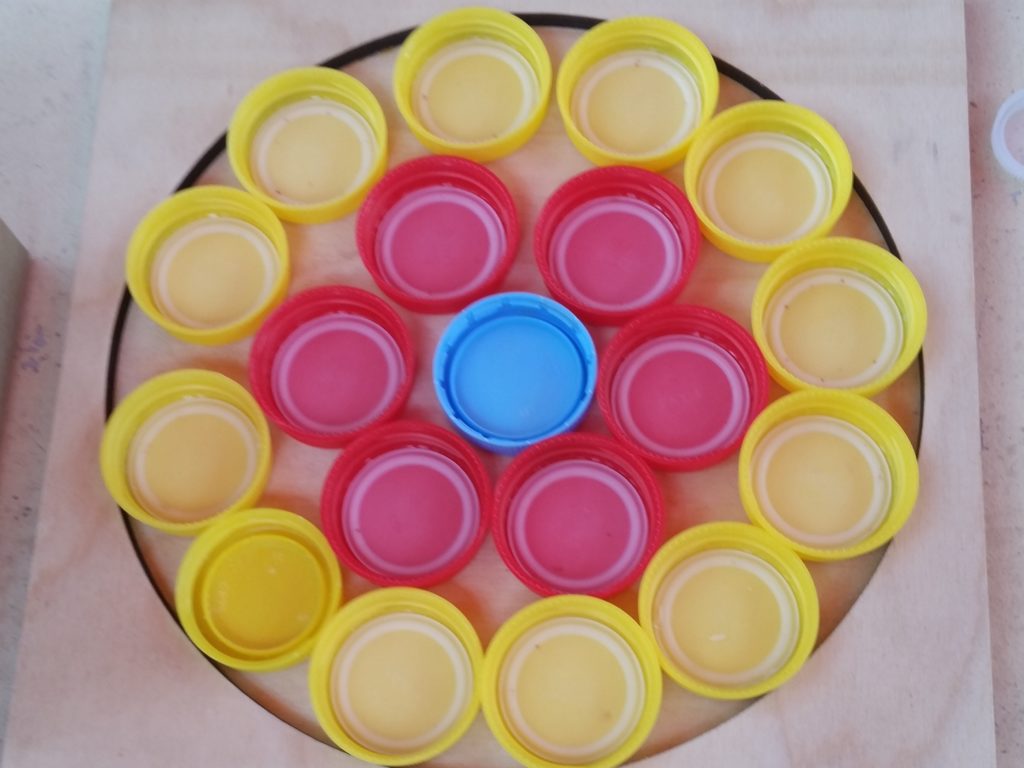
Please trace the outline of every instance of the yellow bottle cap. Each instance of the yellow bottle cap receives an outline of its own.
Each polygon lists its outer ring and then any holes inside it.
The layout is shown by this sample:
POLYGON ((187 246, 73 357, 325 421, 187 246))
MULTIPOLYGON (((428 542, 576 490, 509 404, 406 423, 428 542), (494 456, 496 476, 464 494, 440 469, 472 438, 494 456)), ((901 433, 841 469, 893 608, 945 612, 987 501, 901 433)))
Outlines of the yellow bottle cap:
POLYGON ((480 686, 483 714, 495 738, 514 759, 531 768, 554 768, 567 765, 610 768, 627 760, 645 741, 657 718, 661 702, 662 682, 655 648, 633 619, 618 607, 592 596, 564 595, 536 601, 509 618, 492 638, 484 660, 480 686))
POLYGON ((472 624, 455 606, 435 594, 415 588, 395 587, 371 591, 349 602, 328 622, 313 651, 309 672, 309 685, 313 707, 320 725, 335 744, 358 759, 377 764, 397 766, 424 762, 446 751, 465 733, 475 718, 479 703, 476 682, 483 655, 481 645, 472 624))
POLYGON ((680 162, 686 155, 695 130, 708 121, 716 108, 720 82, 714 58, 701 40, 684 27, 664 19, 645 17, 629 17, 603 22, 582 35, 568 51, 559 68, 556 87, 557 103, 567 132, 574 145, 589 160, 600 165, 636 165, 656 172, 680 162))
POLYGON ((790 249, 768 267, 757 286, 752 305, 752 332, 775 380, 790 391, 817 387, 841 389, 868 397, 890 386, 913 362, 921 349, 927 326, 927 306, 920 286, 908 267, 889 252, 871 243, 850 238, 821 238, 790 249), (797 345, 786 343, 787 313, 793 314, 799 302, 826 304, 815 323, 803 323, 797 345), (839 282, 845 287, 848 301, 837 303, 834 289, 839 282), (833 293, 826 298, 821 286, 831 286, 833 293), (867 307, 869 324, 858 307, 867 307), (822 295, 813 297, 815 289, 822 295))
POLYGON ((393 88, 398 110, 416 138, 432 152, 456 155, 485 163, 517 150, 536 133, 546 113, 551 84, 551 65, 547 50, 534 28, 508 12, 486 8, 464 8, 440 14, 413 31, 400 48, 394 69, 393 88))
POLYGON ((270 434, 266 419, 253 397, 243 387, 220 373, 195 369, 185 369, 163 374, 146 381, 121 401, 106 424, 100 448, 101 471, 106 487, 119 506, 135 519, 171 534, 192 536, 198 533, 218 517, 253 505, 261 495, 269 475, 271 451, 270 434), (210 439, 210 424, 217 426, 225 439, 220 444, 210 439), (225 483, 228 476, 238 481, 230 488, 212 491, 203 489, 225 483))
POLYGON ((913 447, 900 425, 881 407, 863 397, 839 391, 811 390, 787 395, 767 407, 750 426, 739 453, 739 488, 742 503, 751 521, 765 530, 774 539, 809 560, 839 560, 857 556, 884 545, 902 528, 914 508, 919 488, 919 470, 913 447), (801 514, 802 508, 815 500, 813 514, 801 514), (773 483, 770 473, 780 474, 773 483))
POLYGON ((289 248, 284 229, 272 210, 253 196, 234 188, 210 185, 183 190, 157 205, 139 222, 128 244, 126 260, 126 280, 133 298, 145 314, 171 334, 187 342, 212 345, 234 342, 254 332, 266 314, 284 298, 289 280, 289 248), (209 258, 212 251, 220 253, 218 262, 209 258), (239 282, 240 273, 245 278, 246 292, 239 282))
POLYGON ((684 188, 708 240, 723 252, 750 261, 770 261, 789 248, 829 232, 846 208, 852 189, 852 164, 848 149, 835 128, 809 109, 785 102, 764 100, 744 103, 721 112, 695 133, 684 171, 684 188))
POLYGON ((673 537, 655 554, 642 579, 638 598, 639 622, 656 645, 663 670, 679 685, 700 695, 721 699, 743 699, 757 697, 781 685, 795 674, 810 655, 817 638, 819 610, 816 588, 807 568, 797 555, 760 529, 746 523, 720 522, 698 525, 673 537))
POLYGON ((258 84, 240 102, 231 119, 227 137, 227 153, 231 167, 244 188, 268 205, 282 219, 298 223, 320 223, 340 217, 356 209, 374 182, 383 174, 387 163, 387 128, 382 108, 373 93, 354 77, 328 67, 311 67, 286 70, 258 84))
POLYGON ((318 634, 341 600, 341 577, 338 563, 320 530, 299 515, 277 509, 259 508, 241 511, 220 520, 198 536, 186 552, 179 569, 175 589, 176 609, 184 630, 202 652, 226 666, 249 671, 269 671, 294 665, 310 653, 318 634))

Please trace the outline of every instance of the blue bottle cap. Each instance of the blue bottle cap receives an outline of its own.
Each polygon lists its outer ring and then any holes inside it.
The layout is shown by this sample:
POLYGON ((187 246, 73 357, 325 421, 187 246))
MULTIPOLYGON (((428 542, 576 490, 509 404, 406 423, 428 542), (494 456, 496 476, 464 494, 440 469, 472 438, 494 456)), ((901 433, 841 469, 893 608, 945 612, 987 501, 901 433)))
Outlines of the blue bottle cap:
POLYGON ((596 350, 587 329, 569 310, 551 299, 530 293, 501 293, 476 301, 455 317, 440 340, 434 359, 433 376, 438 399, 451 422, 465 437, 485 449, 509 455, 549 437, 571 430, 582 418, 594 395, 597 366, 596 350))

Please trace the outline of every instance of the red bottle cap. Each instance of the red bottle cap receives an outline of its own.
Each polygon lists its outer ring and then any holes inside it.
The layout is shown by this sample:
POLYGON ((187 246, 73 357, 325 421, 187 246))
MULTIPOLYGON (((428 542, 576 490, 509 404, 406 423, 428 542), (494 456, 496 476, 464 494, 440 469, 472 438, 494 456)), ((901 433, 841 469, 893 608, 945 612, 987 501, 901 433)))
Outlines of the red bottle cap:
POLYGON ((314 288, 294 295, 271 314, 256 335, 249 361, 250 382, 254 396, 270 420, 298 441, 321 447, 340 447, 361 432, 396 415, 407 400, 413 384, 414 354, 406 327, 393 309, 377 296, 356 288, 333 285, 314 288))
POLYGON ((396 302, 412 310, 430 313, 453 312, 497 289, 511 267, 519 242, 519 226, 515 205, 507 188, 495 174, 476 162, 451 156, 427 156, 408 161, 389 171, 374 188, 360 209, 356 232, 358 250, 364 264, 381 290, 396 302))
POLYGON ((668 303, 680 293, 694 266, 701 241, 695 213, 682 191, 662 176, 639 168, 615 166, 590 170, 569 180, 554 192, 542 210, 535 229, 534 248, 537 264, 551 295, 589 323, 612 325, 621 323, 648 309, 668 303))
POLYGON ((508 467, 497 484, 492 530, 497 549, 510 570, 533 591, 543 595, 572 592, 604 597, 620 592, 636 580, 662 541, 664 510, 660 489, 651 470, 625 447, 608 437, 572 432, 543 441, 521 453, 508 467))
POLYGON ((656 466, 680 470, 708 468, 736 451, 751 421, 767 404, 768 376, 765 362, 751 335, 733 319, 704 306, 678 305, 652 310, 626 325, 612 340, 599 363, 598 399, 600 408, 613 433, 656 466))
POLYGON ((428 587, 450 578, 471 560, 485 537, 491 504, 490 480, 477 454, 465 441, 443 428, 424 422, 402 421, 379 426, 354 440, 332 467, 326 479, 321 504, 322 525, 327 538, 340 560, 350 569, 378 585, 428 587))

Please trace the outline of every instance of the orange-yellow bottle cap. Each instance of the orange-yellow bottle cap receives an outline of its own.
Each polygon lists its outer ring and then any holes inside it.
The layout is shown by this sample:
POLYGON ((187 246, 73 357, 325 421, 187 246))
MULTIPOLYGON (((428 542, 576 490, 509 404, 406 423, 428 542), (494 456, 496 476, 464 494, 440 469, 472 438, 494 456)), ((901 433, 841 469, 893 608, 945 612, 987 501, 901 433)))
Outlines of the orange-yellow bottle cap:
POLYGON ((435 594, 415 588, 393 587, 369 592, 351 601, 329 621, 314 649, 309 670, 309 686, 313 707, 320 725, 334 743, 358 759, 377 764, 396 766, 422 763, 446 751, 465 733, 475 718, 479 704, 476 680, 482 657, 482 647, 470 621, 452 604, 435 594))
POLYGON ((904 526, 917 499, 919 480, 918 464, 912 445, 900 425, 883 408, 865 398, 844 392, 818 389, 786 395, 766 408, 749 428, 739 453, 739 487, 741 500, 750 519, 775 539, 809 560, 838 560, 858 556, 885 544, 904 526))
POLYGON ((665 19, 646 17, 627 17, 601 23, 582 35, 566 54, 559 68, 556 91, 558 105, 569 139, 586 158, 599 165, 633 165, 657 172, 681 161, 686 155, 695 131, 709 119, 716 109, 720 80, 714 58, 702 41, 686 28, 665 19))
POLYGON ((745 523, 717 522, 694 526, 671 539, 655 554, 642 580, 638 597, 639 621, 656 646, 663 670, 678 684, 700 695, 721 699, 743 699, 757 697, 781 685, 795 674, 810 655, 817 638, 819 611, 816 589, 808 569, 795 553, 761 529, 745 523))
POLYGON ((852 161, 843 139, 829 123, 809 109, 781 101, 762 100, 740 104, 718 114, 695 133, 684 170, 684 187, 707 239, 725 253, 750 261, 770 261, 791 247, 829 232, 845 209, 852 190, 852 161))
POLYGON ((270 208, 254 196, 235 188, 210 185, 183 190, 155 206, 138 224, 127 247, 125 279, 134 300, 148 317, 174 336, 190 343, 216 345, 234 342, 254 332, 268 312, 284 298, 289 282, 289 250, 285 230, 270 208), (242 292, 238 282, 239 274, 252 274, 249 302, 239 302, 242 292), (219 250, 222 260, 213 263, 202 248, 219 250))
POLYGON ((256 504, 267 482, 272 455, 268 423, 254 398, 240 384, 218 373, 193 368, 164 373, 145 382, 124 398, 107 421, 100 448, 100 462, 103 479, 112 497, 125 512, 144 523, 174 535, 196 535, 218 517, 256 504), (212 440, 210 429, 215 427, 221 440, 212 440))
POLYGON ((529 768, 556 768, 567 765, 612 768, 627 760, 644 742, 658 717, 663 687, 655 648, 633 619, 618 607, 592 596, 564 595, 536 601, 509 618, 490 641, 484 661, 480 689, 484 717, 496 739, 513 758, 529 768))
POLYGON ((840 389, 868 397, 886 388, 909 368, 921 350, 927 326, 927 309, 922 289, 908 267, 889 252, 869 242, 850 238, 821 238, 790 249, 770 265, 757 285, 752 303, 751 324, 753 335, 775 380, 789 390, 815 388, 840 389), (813 323, 799 314, 802 308, 812 312, 816 306, 824 307, 813 323))
POLYGON ((414 136, 432 152, 455 155, 486 163, 515 151, 534 135, 546 115, 551 83, 551 62, 542 40, 530 25, 508 12, 488 8, 463 8, 440 14, 414 30, 400 48, 393 75, 393 90, 398 109, 414 136))
POLYGON ((232 115, 227 136, 227 152, 230 165, 243 187, 270 207, 280 218, 297 223, 319 223, 340 217, 354 210, 387 166, 387 127, 383 110, 373 93, 361 82, 347 73, 324 67, 308 67, 283 71, 260 83, 245 96, 232 115))
POLYGON ((341 600, 341 575, 336 559, 319 529, 300 516, 279 509, 259 508, 241 511, 218 521, 195 539, 182 560, 175 587, 175 605, 184 630, 200 650, 221 664, 246 671, 268 671, 293 665, 309 654, 321 629, 341 600))

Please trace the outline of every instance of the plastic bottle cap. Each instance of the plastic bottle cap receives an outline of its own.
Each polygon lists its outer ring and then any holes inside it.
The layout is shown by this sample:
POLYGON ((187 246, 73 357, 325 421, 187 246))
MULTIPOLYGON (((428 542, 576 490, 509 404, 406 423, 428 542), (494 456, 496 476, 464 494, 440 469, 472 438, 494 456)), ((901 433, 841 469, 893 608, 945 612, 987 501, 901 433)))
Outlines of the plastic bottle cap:
POLYGON ((697 126, 702 98, 695 78, 683 64, 662 53, 637 49, 624 51, 600 60, 583 74, 573 92, 572 113, 582 133, 602 149, 608 152, 642 156, 669 150, 686 138, 697 126), (601 107, 621 109, 627 106, 624 102, 614 103, 613 96, 631 96, 651 102, 656 101, 655 95, 671 95, 667 104, 680 110, 678 116, 666 130, 654 132, 654 138, 647 136, 622 135, 620 130, 608 129, 599 123, 601 107), (636 84, 637 73, 630 70, 646 70, 643 75, 649 85, 660 87, 647 92, 628 92, 629 86, 636 84), (626 73, 632 74, 633 83, 626 73), (624 81, 615 85, 615 81, 624 81))
POLYGON ((803 273, 792 280, 772 298, 766 311, 768 322, 767 334, 770 345, 785 367, 808 384, 830 387, 847 388, 861 386, 887 371, 894 364, 902 346, 902 324, 898 308, 890 295, 879 285, 856 271, 845 269, 822 269, 803 273), (852 320, 855 315, 866 320, 877 338, 867 349, 865 344, 848 351, 855 357, 851 366, 819 366, 813 355, 822 346, 826 333, 833 344, 843 337, 824 328, 805 323, 804 334, 821 334, 817 340, 805 338, 802 345, 799 340, 789 339, 795 319, 788 319, 801 304, 806 312, 817 314, 817 307, 824 308, 827 295, 833 299, 828 305, 831 318, 844 314, 852 320), (866 358, 863 362, 855 358, 858 350, 866 358))
POLYGON ((537 264, 551 294, 588 322, 613 324, 630 318, 639 312, 672 301, 682 289, 696 262, 700 241, 696 216, 682 192, 664 177, 641 169, 620 166, 590 170, 567 181, 549 198, 541 212, 535 231, 534 247, 537 264))
POLYGON ((371 185, 385 171, 387 155, 387 127, 382 109, 371 91, 350 75, 322 66, 287 70, 265 80, 250 91, 234 111, 228 131, 227 150, 230 165, 244 188, 267 204, 281 219, 300 223, 317 223, 340 217, 356 208, 371 185))
POLYGON ((391 298, 410 309, 426 312, 453 312, 496 289, 510 268, 518 246, 518 218, 512 197, 500 179, 482 165, 456 157, 428 156, 406 162, 389 171, 374 188, 360 209, 356 235, 361 258, 380 288, 391 298))
POLYGON ((827 168, 811 147, 789 136, 765 131, 740 135, 718 148, 707 161, 700 178, 698 196, 711 221, 733 238, 772 245, 787 244, 799 239, 819 226, 827 214, 832 196, 831 180, 827 168), (757 207, 757 202, 773 195, 782 201, 778 210, 757 207))
POLYGON ((140 425, 129 446, 127 465, 127 478, 134 497, 154 516, 173 522, 193 522, 205 520, 234 505, 246 494, 256 474, 259 457, 259 437, 255 425, 236 407, 222 400, 205 397, 187 397, 166 405, 153 413, 140 425))
MULTIPOLYGON (((782 576, 768 563, 744 551, 724 548, 702 552, 681 562, 665 579, 658 594, 654 621, 660 644, 672 659, 690 674, 714 685, 739 686, 756 684, 776 673, 792 655, 796 642, 797 610, 793 593, 782 576), (684 642, 675 631, 684 622, 701 625, 684 634, 694 634, 710 625, 713 630, 721 630, 716 617, 696 615, 702 601, 713 598, 725 603, 740 597, 732 589, 744 589, 764 603, 745 614, 754 632, 764 629, 756 619, 773 614, 778 626, 777 631, 768 633, 757 644, 758 659, 750 666, 736 664, 736 659, 750 653, 750 649, 708 649, 691 637, 684 642), (733 580, 734 584, 722 583, 722 574, 733 580), (689 607, 694 615, 682 616, 689 607), (720 572, 718 576, 708 576, 716 570, 720 572), (700 586, 701 580, 712 583, 700 586)), ((712 643, 721 646, 744 641, 720 633, 706 636, 712 643)), ((732 605, 721 605, 722 614, 736 609, 732 605)))
POLYGON ((405 326, 395 312, 382 300, 360 289, 341 286, 322 286, 294 295, 270 315, 257 335, 250 356, 250 377, 255 397, 270 419, 299 441, 324 447, 338 447, 365 429, 393 417, 404 404, 411 389, 414 370, 413 350, 405 326))
POLYGON ((752 333, 764 355, 772 377, 787 389, 824 388, 845 389, 857 394, 872 395, 888 386, 910 366, 921 349, 927 323, 927 310, 922 290, 910 270, 893 255, 873 243, 847 238, 826 238, 812 241, 786 252, 765 271, 755 291, 751 314, 752 333))
POLYGON ((907 521, 918 495, 918 468, 912 445, 898 423, 883 408, 859 396, 840 391, 814 390, 786 395, 765 409, 750 427, 739 455, 739 484, 741 500, 751 521, 808 560, 841 560, 861 555, 888 542, 907 521))
POLYGON ((338 314, 319 317, 297 328, 282 344, 274 361, 272 377, 274 396, 286 418, 307 430, 324 433, 355 431, 368 422, 375 420, 394 398, 400 386, 403 373, 401 353, 395 341, 384 329, 364 317, 338 314), (332 381, 345 392, 341 398, 337 389, 323 389, 322 380, 332 381))
POLYGON ((133 298, 148 317, 174 336, 188 342, 212 345, 233 342, 252 333, 267 313, 284 297, 289 279, 288 243, 283 227, 272 211, 255 197, 234 188, 215 186, 202 186, 181 191, 154 207, 138 224, 127 247, 126 279, 133 298))
POLYGON ((157 306, 176 322, 193 327, 217 326, 243 318, 254 311, 265 302, 273 286, 277 270, 273 248, 266 236, 253 226, 237 220, 216 218, 191 222, 173 233, 162 245, 154 260, 151 285, 157 306), (228 296, 209 297, 178 288, 175 283, 187 284, 191 289, 209 287, 197 284, 204 280, 214 280, 220 276, 210 270, 208 264, 198 263, 202 253, 209 253, 208 248, 230 244, 236 252, 243 249, 248 252, 234 259, 242 274, 234 273, 236 293, 244 294, 240 298, 249 300, 239 308, 218 306, 228 296), (210 318, 214 313, 226 316, 210 318), (209 246, 200 245, 209 240, 209 246), (258 279, 253 280, 248 272, 258 279))
POLYGON ((1024 179, 1024 90, 1019 90, 1007 98, 998 110, 991 133, 991 143, 996 159, 1006 172, 1019 179, 1024 179))
POLYGON ((672 306, 651 311, 626 325, 615 337, 605 353, 599 389, 599 403, 613 433, 657 466, 688 470, 707 467, 729 456, 739 445, 747 426, 766 403, 768 382, 765 364, 752 338, 735 321, 709 308, 693 306, 672 306))
POLYGON ((661 680, 655 649, 634 621, 617 607, 593 597, 569 595, 543 599, 524 608, 507 621, 494 636, 485 655, 480 691, 485 718, 500 745, 515 759, 525 766, 548 768, 553 765, 614 766, 626 760, 644 742, 657 716, 661 699, 661 680))
POLYGON ((484 163, 518 149, 536 132, 546 112, 551 82, 551 64, 545 45, 532 27, 510 13, 490 8, 464 8, 440 14, 412 32, 401 47, 394 67, 393 90, 399 111, 416 138, 433 152, 458 155, 484 163))
POLYGON ((261 495, 269 475, 271 447, 268 424, 255 400, 243 387, 227 377, 209 371, 186 369, 159 375, 139 386, 121 401, 106 424, 100 450, 100 464, 105 485, 119 506, 128 514, 143 523, 176 535, 196 535, 218 517, 253 504, 261 495))
POLYGON ((480 446, 499 453, 512 454, 531 444, 573 428, 581 420, 593 396, 596 374, 596 352, 591 338, 582 323, 558 302, 530 293, 507 293, 491 296, 472 304, 455 317, 438 343, 433 371, 436 394, 447 416, 461 433, 480 446))
POLYGON ((266 193, 287 204, 300 205, 318 204, 349 195, 362 186, 372 171, 374 150, 374 138, 368 122, 355 110, 332 100, 315 97, 286 105, 270 114, 254 135, 251 157, 252 168, 257 182, 266 193), (317 154, 300 155, 297 142, 318 143, 317 154))
POLYGON ((424 63, 414 85, 414 109, 422 123, 433 133, 443 140, 459 143, 477 142, 514 131, 528 118, 537 101, 538 86, 534 75, 525 59, 513 48, 495 40, 477 38, 457 41, 443 47, 424 63), (471 105, 487 92, 483 89, 462 95, 463 103, 450 113, 451 106, 445 103, 443 96, 451 97, 452 84, 442 83, 446 78, 462 80, 462 86, 478 83, 467 83, 466 75, 475 65, 483 65, 482 69, 496 68, 503 72, 491 82, 492 88, 508 89, 501 100, 508 105, 500 120, 486 126, 463 123, 459 118, 470 117, 465 114, 466 107, 474 106, 472 123, 480 123, 484 113, 483 104, 471 105))
POLYGON ((309 684, 315 715, 326 733, 336 744, 356 758, 373 763, 401 766, 424 762, 444 752, 462 736, 474 720, 477 709, 476 676, 482 660, 481 644, 470 622, 454 606, 438 596, 421 590, 395 587, 369 592, 350 602, 329 622, 316 646, 310 663, 309 684))
MULTIPOLYGON (((568 617, 548 621, 527 631, 508 652, 500 681, 505 692, 503 707, 511 729, 526 747, 544 759, 575 764, 599 759, 620 745, 631 733, 639 719, 643 690, 642 674, 638 661, 625 641, 611 629, 589 619, 568 617), (553 649, 571 644, 587 649, 587 655, 602 654, 624 680, 623 700, 602 731, 582 745, 565 743, 556 732, 534 712, 516 694, 529 686, 531 673, 528 667, 537 665, 538 647, 553 649)), ((565 650, 561 661, 571 664, 575 655, 565 650)), ((560 672, 574 672, 563 665, 560 672)), ((523 698, 533 698, 525 689, 523 698)), ((595 669, 590 672, 597 675, 599 670, 595 669)))
POLYGON ((807 567, 794 553, 757 527, 742 523, 724 522, 697 525, 670 539, 653 557, 642 579, 638 600, 640 623, 656 645, 663 670, 681 686, 701 695, 721 699, 749 699, 773 690, 795 674, 810 655, 817 638, 819 610, 816 588, 807 567))
POLYGON ((220 520, 197 538, 183 557, 176 584, 175 599, 178 615, 188 636, 207 655, 226 666, 249 671, 268 671, 293 665, 309 654, 320 630, 341 600, 341 578, 336 559, 319 530, 303 518, 282 510, 262 508, 242 511, 220 520))
POLYGON ((828 233, 845 209, 852 189, 852 164, 846 145, 833 127, 809 109, 778 101, 755 101, 725 109, 695 133, 684 171, 684 186, 707 239, 725 253, 751 261, 769 261, 779 256, 785 249, 828 233))
POLYGON ((490 503, 489 478, 473 448, 445 429, 423 422, 397 422, 379 426, 354 441, 334 464, 325 483, 321 511, 325 534, 343 563, 372 582, 384 585, 429 586, 450 578, 470 561, 482 542, 486 532, 490 503))
POLYGON ((688 459, 715 450, 723 444, 735 442, 744 429, 750 409, 749 390, 742 370, 736 360, 723 348, 705 339, 689 335, 674 335, 655 338, 641 346, 621 364, 612 391, 612 406, 625 431, 646 450, 675 459, 688 459), (700 397, 687 400, 683 408, 669 408, 656 402, 658 396, 671 400, 668 384, 684 379, 700 397))
MULTIPOLYGON (((416 613, 409 612, 379 616, 354 631, 339 649, 335 665, 332 703, 340 725, 362 745, 377 752, 392 754, 423 749, 433 743, 451 729, 472 697, 473 679, 470 661, 466 652, 452 632, 436 621, 416 613), (412 667, 428 662, 439 663, 450 674, 453 693, 446 698, 440 690, 428 699, 429 691, 420 692, 421 717, 437 719, 428 728, 412 730, 396 735, 393 722, 391 728, 362 712, 366 693, 353 690, 363 678, 383 666, 379 657, 398 644, 395 639, 403 637, 410 650, 420 650, 420 655, 401 658, 389 657, 391 675, 403 670, 408 675, 416 674, 412 667)), ((387 692, 387 677, 377 681, 383 692, 387 692)))
POLYGON ((665 19, 634 17, 602 22, 583 34, 566 54, 559 68, 556 90, 559 109, 569 137, 580 152, 591 161, 600 165, 625 164, 638 166, 654 171, 663 170, 685 158, 693 132, 713 115, 718 100, 719 80, 715 61, 705 45, 689 30, 665 19))
POLYGON ((497 486, 493 532, 498 551, 513 573, 529 587, 543 596, 567 591, 604 597, 622 591, 636 579, 661 541, 664 512, 658 483, 646 465, 613 440, 592 434, 574 433, 551 438, 524 451, 507 468, 497 486))
POLYGON ((874 531, 885 517, 891 502, 891 477, 885 458, 876 444, 861 430, 846 422, 828 417, 809 416, 790 420, 775 427, 759 443, 752 458, 755 493, 766 520, 790 538, 819 547, 841 546, 861 540, 874 531), (791 512, 803 512, 810 499, 819 499, 813 517, 805 515, 803 520, 791 522, 791 512), (803 457, 803 468, 793 466, 796 457, 803 457), (838 520, 830 519, 830 507, 836 510, 838 520), (814 528, 802 530, 801 522, 809 522, 814 528), (786 501, 794 503, 795 510, 785 509, 786 501), (831 496, 831 505, 819 496, 831 496), (826 484, 832 487, 827 491, 822 486, 826 484))

